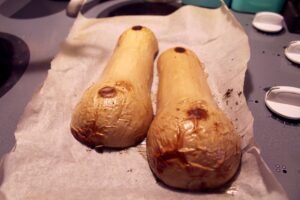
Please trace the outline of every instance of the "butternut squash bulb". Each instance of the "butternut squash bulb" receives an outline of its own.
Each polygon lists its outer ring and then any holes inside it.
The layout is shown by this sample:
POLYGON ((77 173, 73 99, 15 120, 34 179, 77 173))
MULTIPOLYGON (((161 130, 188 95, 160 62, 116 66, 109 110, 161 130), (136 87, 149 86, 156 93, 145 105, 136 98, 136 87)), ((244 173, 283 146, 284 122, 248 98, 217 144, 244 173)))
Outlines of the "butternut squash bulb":
POLYGON ((150 29, 142 26, 135 26, 122 33, 112 55, 99 80, 85 91, 80 101, 75 108, 73 113, 70 127, 72 133, 75 138, 84 144, 91 147, 100 147, 123 148, 134 145, 141 141, 146 137, 147 131, 153 118, 153 112, 151 103, 150 92, 152 82, 153 70, 153 63, 155 55, 158 50, 158 45, 156 37, 150 29))
POLYGON ((157 104, 157 113, 150 127, 147 137, 147 154, 149 165, 153 172, 162 182, 171 187, 189 190, 205 190, 220 187, 231 179, 236 172, 239 166, 241 157, 240 138, 236 132, 232 123, 218 107, 214 100, 207 82, 207 78, 202 65, 195 54, 190 50, 180 47, 176 47, 166 51, 159 57, 158 62, 159 82, 157 104))

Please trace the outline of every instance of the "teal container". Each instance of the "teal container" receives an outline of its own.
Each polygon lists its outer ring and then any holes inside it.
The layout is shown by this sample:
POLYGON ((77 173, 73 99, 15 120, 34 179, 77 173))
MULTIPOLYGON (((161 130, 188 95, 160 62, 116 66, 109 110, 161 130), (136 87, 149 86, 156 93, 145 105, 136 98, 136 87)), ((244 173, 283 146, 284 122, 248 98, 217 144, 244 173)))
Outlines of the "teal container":
POLYGON ((280 13, 285 2, 285 0, 232 0, 231 8, 234 10, 242 12, 255 13, 263 11, 268 11, 273 12, 280 13))
MULTIPOLYGON (((221 0, 182 0, 182 2, 183 4, 199 6, 203 7, 212 8, 217 8, 221 6, 222 4, 221 5, 221 0)), ((226 6, 230 7, 231 0, 222 0, 228 5, 226 6)))

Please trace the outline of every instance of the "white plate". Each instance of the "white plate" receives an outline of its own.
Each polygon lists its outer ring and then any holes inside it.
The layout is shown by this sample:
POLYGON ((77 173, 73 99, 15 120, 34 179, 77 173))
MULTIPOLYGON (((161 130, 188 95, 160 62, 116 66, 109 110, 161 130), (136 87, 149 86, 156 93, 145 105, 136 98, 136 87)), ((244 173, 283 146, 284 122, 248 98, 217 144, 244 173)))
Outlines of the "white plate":
POLYGON ((279 14, 271 12, 260 12, 256 14, 252 22, 252 25, 259 30, 266 32, 279 32, 283 27, 283 17, 279 14))
POLYGON ((300 88, 291 87, 287 86, 276 86, 269 89, 265 96, 265 102, 268 108, 273 112, 281 116, 286 118, 295 120, 300 119, 300 88))
POLYGON ((292 43, 291 41, 289 45, 285 50, 285 54, 288 59, 295 63, 300 64, 300 41, 292 41, 292 43))

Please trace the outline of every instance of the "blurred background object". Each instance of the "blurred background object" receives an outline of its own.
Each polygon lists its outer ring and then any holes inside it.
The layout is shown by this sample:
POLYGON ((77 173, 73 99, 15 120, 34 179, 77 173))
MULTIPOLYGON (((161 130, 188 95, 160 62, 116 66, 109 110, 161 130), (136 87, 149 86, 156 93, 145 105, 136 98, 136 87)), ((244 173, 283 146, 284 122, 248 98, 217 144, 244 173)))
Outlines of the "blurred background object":
POLYGON ((238 11, 243 12, 254 13, 264 11, 268 11, 273 12, 280 13, 285 2, 285 0, 232 0, 232 4, 231 5, 232 9, 238 11))
POLYGON ((0 13, 5 16, 10 18, 19 19, 30 19, 44 17, 58 13, 64 10, 67 4, 68 4, 68 0, 8 0, 10 1, 5 1, 1 4, 0 5, 0 13))
MULTIPOLYGON (((209 8, 216 8, 220 7, 222 3, 221 0, 182 0, 182 3, 185 4, 200 6, 201 6, 209 8)), ((230 7, 231 1, 232 0, 222 0, 228 5, 226 6, 230 7)))
POLYGON ((288 0, 283 11, 283 15, 287 26, 290 32, 295 33, 300 33, 300 0, 288 0))
POLYGON ((179 2, 178 0, 145 0, 145 2, 155 2, 158 3, 156 2, 161 3, 166 3, 179 2))

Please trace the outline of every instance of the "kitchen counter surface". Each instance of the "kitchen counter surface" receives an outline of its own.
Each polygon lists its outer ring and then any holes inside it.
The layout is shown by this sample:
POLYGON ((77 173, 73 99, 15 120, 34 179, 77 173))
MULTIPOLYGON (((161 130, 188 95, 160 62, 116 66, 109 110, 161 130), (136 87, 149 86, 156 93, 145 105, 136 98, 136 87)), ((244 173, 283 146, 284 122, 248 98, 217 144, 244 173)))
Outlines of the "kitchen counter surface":
POLYGON ((246 76, 244 91, 247 99, 248 105, 254 117, 254 132, 255 140, 261 150, 262 156, 271 170, 275 175, 286 191, 290 199, 299 199, 300 195, 299 185, 300 177, 300 153, 299 149, 300 141, 300 121, 292 121, 281 118, 271 113, 265 105, 264 100, 266 90, 270 87, 275 86, 287 86, 300 87, 300 65, 294 64, 287 60, 284 54, 284 49, 291 41, 300 39, 300 35, 289 33, 285 25, 284 30, 278 34, 268 34, 260 32, 254 29, 251 24, 254 15, 250 14, 243 14, 234 12, 234 14, 244 28, 248 35, 251 51, 251 56, 246 76))
MULTIPOLYGON (((300 141, 300 121, 291 121, 283 119, 271 113, 266 107, 264 103, 264 96, 267 89, 272 86, 281 85, 300 87, 300 66, 292 63, 285 58, 284 53, 284 49, 290 41, 300 39, 300 35, 289 33, 286 27, 279 34, 268 34, 260 32, 254 29, 251 24, 254 14, 245 14, 232 11, 235 16, 244 28, 249 37, 249 41, 251 49, 251 57, 246 75, 244 91, 249 107, 254 117, 254 133, 256 142, 260 148, 262 156, 271 170, 275 175, 286 191, 291 200, 299 199, 300 193, 299 187, 300 177, 300 153, 299 149, 300 141)), ((24 74, 14 86, 0 98, 0 158, 14 147, 15 141, 14 132, 18 122, 26 105, 30 100, 32 96, 41 86, 47 74, 51 61, 58 51, 61 43, 64 41, 75 19, 66 16, 64 9, 68 1, 60 1, 52 4, 53 8, 47 10, 46 14, 41 12, 35 16, 30 15, 30 0, 25 1, 13 0, 0 0, 0 32, 10 33, 22 39, 28 45, 30 52, 30 60, 29 65, 24 74)), ((112 2, 104 2, 103 8, 112 4, 112 2)), ((41 8, 46 5, 41 3, 37 5, 41 8)))

